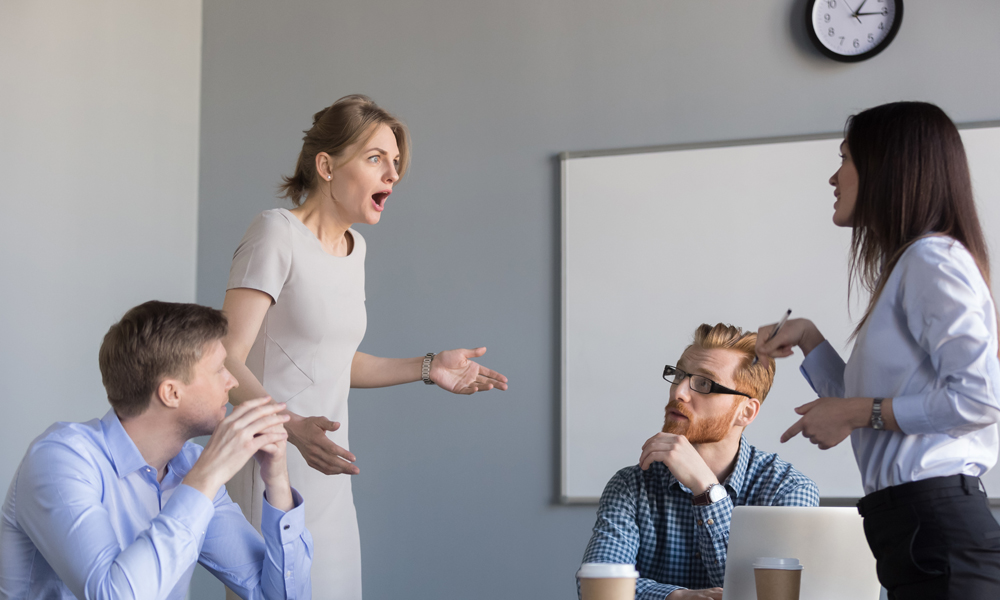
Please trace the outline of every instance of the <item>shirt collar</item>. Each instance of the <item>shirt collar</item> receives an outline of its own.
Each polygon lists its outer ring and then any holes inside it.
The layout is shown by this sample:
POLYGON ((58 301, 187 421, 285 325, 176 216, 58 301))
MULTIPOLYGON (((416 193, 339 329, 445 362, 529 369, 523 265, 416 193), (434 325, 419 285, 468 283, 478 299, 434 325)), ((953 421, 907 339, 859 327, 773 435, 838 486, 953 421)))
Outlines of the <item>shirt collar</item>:
POLYGON ((168 461, 166 475, 161 484, 169 487, 173 485, 174 480, 179 483, 187 474, 197 460, 200 454, 194 451, 195 447, 200 451, 199 447, 192 443, 187 443, 178 454, 168 461))
MULTIPOLYGON (((742 489, 750 458, 750 446, 744 435, 741 434, 740 443, 735 466, 732 472, 723 483, 731 495, 738 495, 742 489)), ((667 468, 668 487, 676 486, 686 492, 694 494, 694 492, 679 482, 667 468)), ((700 494, 703 490, 698 492, 700 494)))
POLYGON ((122 478, 136 471, 147 467, 147 463, 133 441, 123 427, 113 408, 104 415, 101 421, 108 449, 117 475, 122 478))
POLYGON ((732 490, 738 493, 743 490, 744 481, 749 465, 751 451, 750 446, 745 437, 741 433, 740 444, 735 467, 724 483, 728 487, 732 490))

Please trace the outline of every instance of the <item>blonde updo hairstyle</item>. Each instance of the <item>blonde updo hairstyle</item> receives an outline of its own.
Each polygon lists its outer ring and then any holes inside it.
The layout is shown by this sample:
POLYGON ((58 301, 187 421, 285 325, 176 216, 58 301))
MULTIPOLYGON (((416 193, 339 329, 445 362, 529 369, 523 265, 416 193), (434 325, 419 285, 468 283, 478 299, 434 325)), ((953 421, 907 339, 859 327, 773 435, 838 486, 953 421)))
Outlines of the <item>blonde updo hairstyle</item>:
POLYGON ((409 163, 409 135, 404 124, 364 95, 349 95, 339 99, 333 104, 315 114, 312 127, 304 132, 303 144, 293 176, 282 176, 283 183, 279 187, 279 197, 287 198, 298 207, 303 199, 317 185, 316 156, 323 151, 336 159, 335 169, 355 157, 345 155, 347 148, 360 141, 364 142, 373 137, 380 124, 388 126, 394 134, 400 153, 397 170, 400 179, 405 173, 409 163))

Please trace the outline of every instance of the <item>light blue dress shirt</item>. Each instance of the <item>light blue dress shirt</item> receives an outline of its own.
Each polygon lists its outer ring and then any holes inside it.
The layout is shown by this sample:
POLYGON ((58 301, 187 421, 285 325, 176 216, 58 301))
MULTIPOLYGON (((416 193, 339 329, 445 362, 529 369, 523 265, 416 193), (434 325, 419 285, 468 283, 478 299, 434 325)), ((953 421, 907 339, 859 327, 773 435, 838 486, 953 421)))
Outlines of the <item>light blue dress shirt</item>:
POLYGON ((800 369, 816 393, 824 397, 892 397, 892 411, 902 432, 855 429, 850 436, 866 494, 894 485, 936 477, 960 474, 980 476, 996 464, 1000 445, 997 423, 1000 419, 1000 365, 997 354, 997 317, 991 293, 968 250, 951 238, 938 236, 921 239, 908 248, 890 273, 881 294, 859 335, 846 365, 827 341, 806 356, 800 369))
POLYGON ((244 598, 310 598, 311 537, 304 526, 302 497, 293 490, 295 508, 285 513, 264 502, 261 538, 222 487, 212 501, 195 489, 181 483, 203 449, 189 441, 168 464, 166 476, 158 484, 155 469, 148 466, 112 409, 102 419, 81 423, 56 423, 31 444, 10 486, 0 517, 0 599, 184 599, 197 561, 244 598))

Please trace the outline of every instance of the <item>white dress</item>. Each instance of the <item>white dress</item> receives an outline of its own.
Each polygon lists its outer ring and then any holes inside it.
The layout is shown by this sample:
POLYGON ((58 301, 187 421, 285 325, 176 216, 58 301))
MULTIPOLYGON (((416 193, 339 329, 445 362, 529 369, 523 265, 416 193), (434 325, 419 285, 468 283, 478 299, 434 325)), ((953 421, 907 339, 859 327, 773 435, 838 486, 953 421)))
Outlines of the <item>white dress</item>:
MULTIPOLYGON (((348 396, 352 360, 367 328, 364 287, 365 240, 356 231, 348 230, 355 243, 350 256, 338 257, 327 254, 314 234, 287 209, 272 209, 259 214, 250 226, 235 252, 227 288, 251 288, 270 294, 273 300, 245 363, 275 401, 287 402, 289 410, 302 416, 322 416, 341 423, 340 429, 327 435, 336 444, 349 450, 348 396)), ((360 543, 350 475, 324 475, 308 466, 294 445, 288 445, 288 467, 292 485, 301 492, 305 502, 305 523, 314 540, 312 587, 324 598, 339 600, 361 600, 360 543)), ((232 498, 239 503, 248 519, 259 529, 263 486, 256 461, 252 461, 226 485, 232 498)))

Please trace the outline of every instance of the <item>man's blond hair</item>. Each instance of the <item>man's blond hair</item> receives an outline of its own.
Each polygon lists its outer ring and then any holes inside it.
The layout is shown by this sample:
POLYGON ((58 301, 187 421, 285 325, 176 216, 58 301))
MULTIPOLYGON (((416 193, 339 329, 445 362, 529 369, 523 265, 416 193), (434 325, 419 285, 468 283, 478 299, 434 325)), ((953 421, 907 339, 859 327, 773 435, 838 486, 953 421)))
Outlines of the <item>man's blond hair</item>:
POLYGON ((770 357, 753 365, 757 332, 745 332, 736 326, 719 323, 714 326, 703 324, 696 329, 692 346, 707 350, 714 349, 725 349, 734 351, 741 356, 733 375, 735 389, 756 398, 762 403, 767 395, 773 382, 775 371, 775 361, 770 357))

